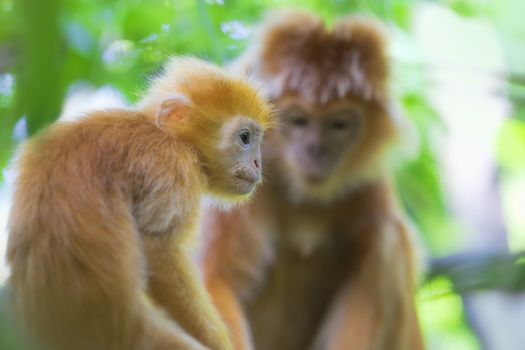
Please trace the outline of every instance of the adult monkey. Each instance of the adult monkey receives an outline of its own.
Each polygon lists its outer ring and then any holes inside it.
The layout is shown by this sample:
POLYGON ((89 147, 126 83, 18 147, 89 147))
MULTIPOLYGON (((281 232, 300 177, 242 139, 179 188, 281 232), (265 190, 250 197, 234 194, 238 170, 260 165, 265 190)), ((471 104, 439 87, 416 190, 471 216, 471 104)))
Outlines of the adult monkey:
POLYGON ((203 231, 207 238, 203 259, 206 282, 213 299, 229 326, 237 349, 279 350, 330 349, 387 349, 392 350, 423 349, 423 345, 414 305, 414 251, 407 228, 385 169, 385 152, 397 137, 398 128, 394 119, 388 90, 388 65, 384 38, 378 25, 369 19, 352 17, 339 19, 330 30, 315 15, 290 10, 272 14, 261 27, 252 47, 236 62, 236 67, 255 75, 264 83, 272 100, 276 103, 279 119, 279 129, 268 137, 263 149, 266 182, 249 205, 227 214, 210 209, 204 217, 203 231))

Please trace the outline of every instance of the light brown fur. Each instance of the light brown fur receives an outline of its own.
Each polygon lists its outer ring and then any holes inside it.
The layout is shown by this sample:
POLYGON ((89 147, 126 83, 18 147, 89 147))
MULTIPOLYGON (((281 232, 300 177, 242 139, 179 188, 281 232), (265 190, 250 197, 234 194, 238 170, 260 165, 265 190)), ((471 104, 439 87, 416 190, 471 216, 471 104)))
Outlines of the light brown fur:
POLYGON ((221 318, 213 306, 190 258, 188 243, 193 239, 202 193, 209 193, 227 201, 236 201, 247 196, 230 193, 219 172, 221 127, 241 115, 264 128, 270 123, 269 108, 249 83, 229 76, 210 64, 186 58, 172 61, 164 73, 155 80, 139 108, 92 112, 77 121, 56 123, 26 143, 16 164, 18 173, 9 222, 8 260, 12 270, 9 284, 13 291, 15 307, 21 322, 40 342, 52 349, 100 350, 155 349, 231 349, 230 339, 221 318))
POLYGON ((250 72, 263 81, 280 114, 290 105, 300 106, 302 111, 321 122, 332 109, 347 106, 358 108, 364 117, 359 137, 343 152, 343 159, 333 167, 321 183, 313 184, 304 181, 298 168, 288 154, 293 142, 286 135, 286 115, 280 115, 283 133, 274 133, 266 139, 263 151, 266 183, 249 204, 227 214, 210 209, 204 217, 203 232, 207 238, 203 265, 208 287, 215 304, 224 316, 233 335, 236 349, 281 350, 327 349, 388 350, 416 350, 424 348, 414 306, 414 247, 385 167, 385 153, 397 138, 398 128, 394 119, 387 90, 388 70, 384 36, 376 23, 368 19, 351 17, 340 19, 330 31, 315 15, 294 11, 271 13, 252 45, 235 68, 250 72))

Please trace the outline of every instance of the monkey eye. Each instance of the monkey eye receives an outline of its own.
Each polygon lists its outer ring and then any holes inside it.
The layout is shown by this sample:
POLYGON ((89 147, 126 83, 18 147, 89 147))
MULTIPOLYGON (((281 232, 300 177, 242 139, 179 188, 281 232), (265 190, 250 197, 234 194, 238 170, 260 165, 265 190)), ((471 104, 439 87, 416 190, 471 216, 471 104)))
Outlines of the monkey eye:
POLYGON ((247 145, 250 144, 250 136, 251 136, 249 131, 248 130, 244 130, 240 132, 239 137, 243 145, 247 145))
POLYGON ((296 126, 297 127, 304 127, 308 125, 308 121, 306 118, 302 117, 296 117, 291 120, 292 125, 296 126))
POLYGON ((331 123, 331 127, 334 129, 339 130, 345 129, 348 125, 348 123, 344 121, 335 121, 331 123))

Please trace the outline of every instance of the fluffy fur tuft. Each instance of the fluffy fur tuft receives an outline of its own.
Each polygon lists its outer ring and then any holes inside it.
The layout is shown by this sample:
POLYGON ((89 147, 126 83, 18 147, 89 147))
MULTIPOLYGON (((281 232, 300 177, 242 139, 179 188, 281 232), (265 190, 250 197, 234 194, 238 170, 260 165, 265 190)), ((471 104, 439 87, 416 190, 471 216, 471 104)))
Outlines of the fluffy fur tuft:
POLYGON ((191 104, 198 107, 198 113, 193 109, 192 117, 202 119, 206 118, 208 123, 220 124, 232 116, 249 116, 265 128, 271 124, 271 111, 268 104, 264 102, 257 89, 254 89, 254 83, 243 77, 238 78, 229 74, 212 64, 192 57, 177 57, 171 59, 166 65, 163 72, 152 80, 150 88, 140 103, 141 109, 152 114, 156 114, 163 101, 168 100, 177 93, 186 97, 191 104), (213 115, 213 120, 209 117, 213 115))
POLYGON ((389 71, 384 34, 381 25, 369 18, 353 16, 344 17, 336 21, 333 28, 326 27, 319 17, 302 11, 294 10, 278 10, 270 13, 264 23, 259 29, 252 45, 241 60, 245 65, 246 70, 261 78, 267 86, 273 98, 289 93, 298 95, 309 102, 323 104, 352 95, 361 99, 381 101, 387 94, 385 85, 389 71))

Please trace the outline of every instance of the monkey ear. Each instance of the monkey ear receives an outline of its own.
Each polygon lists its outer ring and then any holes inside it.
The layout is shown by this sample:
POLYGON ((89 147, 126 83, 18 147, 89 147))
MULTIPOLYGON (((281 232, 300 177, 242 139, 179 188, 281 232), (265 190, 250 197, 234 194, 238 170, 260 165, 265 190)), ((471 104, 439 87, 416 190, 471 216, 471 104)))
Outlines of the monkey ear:
POLYGON ((183 117, 188 114, 191 105, 191 101, 186 96, 182 95, 174 95, 162 101, 157 116, 157 122, 162 122, 171 119, 175 118, 179 119, 183 117))

